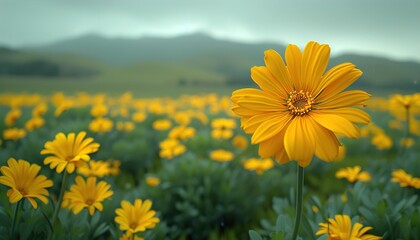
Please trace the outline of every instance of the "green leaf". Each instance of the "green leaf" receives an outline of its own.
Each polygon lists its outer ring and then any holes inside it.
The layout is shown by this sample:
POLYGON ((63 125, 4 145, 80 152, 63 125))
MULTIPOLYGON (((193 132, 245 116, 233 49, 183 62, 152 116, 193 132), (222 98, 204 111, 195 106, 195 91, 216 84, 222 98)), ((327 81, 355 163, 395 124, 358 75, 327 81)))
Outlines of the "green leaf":
POLYGON ((96 238, 104 234, 109 228, 109 226, 105 223, 103 223, 99 225, 95 230, 93 234, 93 238, 96 238))
POLYGON ((250 239, 253 240, 262 240, 262 238, 256 231, 252 230, 250 230, 249 233, 250 239))

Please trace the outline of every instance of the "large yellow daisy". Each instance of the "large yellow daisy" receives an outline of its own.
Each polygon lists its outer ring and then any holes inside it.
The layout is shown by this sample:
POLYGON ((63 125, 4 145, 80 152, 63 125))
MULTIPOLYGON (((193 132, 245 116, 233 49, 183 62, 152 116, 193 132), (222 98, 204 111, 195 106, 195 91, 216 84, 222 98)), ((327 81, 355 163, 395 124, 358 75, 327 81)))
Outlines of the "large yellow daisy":
POLYGON ((31 204, 35 209, 38 206, 35 198, 46 204, 48 203, 48 199, 49 193, 46 188, 53 187, 53 182, 49 180, 43 175, 38 175, 41 168, 38 164, 31 164, 24 160, 15 160, 14 158, 10 158, 7 162, 8 166, 2 166, 0 169, 2 176, 0 176, 0 183, 10 188, 7 192, 7 195, 10 203, 15 203, 19 201, 23 198, 26 198, 31 204))
POLYGON ((296 160, 300 166, 304 167, 308 166, 314 154, 324 161, 332 161, 337 158, 340 144, 335 134, 339 134, 352 138, 359 138, 359 129, 354 123, 368 123, 370 119, 369 115, 363 111, 352 107, 356 105, 363 106, 370 95, 363 91, 357 90, 343 91, 362 75, 362 72, 351 63, 345 63, 335 66, 325 73, 329 61, 330 49, 328 45, 309 42, 302 53, 296 45, 288 45, 286 51, 286 64, 276 51, 268 49, 265 53, 265 66, 253 67, 251 71, 251 78, 262 90, 250 88, 237 90, 232 94, 233 112, 241 117, 241 125, 245 132, 253 135, 251 140, 253 144, 259 144, 259 155, 263 158, 274 156, 279 163, 285 163, 291 160, 296 160))
POLYGON ((44 159, 44 164, 48 165, 49 163, 51 169, 56 168, 57 173, 61 173, 65 168, 68 173, 73 173, 76 167, 81 165, 82 163, 90 160, 89 154, 93 153, 98 151, 100 145, 98 143, 94 143, 94 138, 86 138, 85 140, 86 132, 82 131, 76 135, 75 133, 69 133, 67 136, 63 133, 58 133, 53 141, 46 142, 44 148, 41 152, 41 154, 51 154, 54 156, 49 156, 44 159))

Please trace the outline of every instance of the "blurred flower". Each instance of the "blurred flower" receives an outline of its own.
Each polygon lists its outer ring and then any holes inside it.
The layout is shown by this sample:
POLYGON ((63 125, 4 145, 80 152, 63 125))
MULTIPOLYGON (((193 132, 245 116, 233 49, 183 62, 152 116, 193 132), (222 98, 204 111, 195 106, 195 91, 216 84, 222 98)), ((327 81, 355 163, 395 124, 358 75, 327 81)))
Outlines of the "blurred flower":
POLYGON ((58 117, 65 111, 66 111, 75 105, 73 101, 69 100, 65 100, 59 105, 58 105, 54 112, 54 116, 58 117))
POLYGON ((146 118, 146 113, 144 112, 137 112, 132 115, 132 119, 133 121, 138 123, 143 122, 146 118))
POLYGON ((225 150, 219 149, 220 150, 215 150, 210 152, 210 159, 215 160, 213 161, 226 162, 233 160, 234 156, 233 153, 225 150))
POLYGON ((32 116, 35 117, 39 117, 46 113, 48 109, 48 107, 46 103, 41 103, 39 104, 33 108, 32 112, 32 116))
POLYGON ((94 138, 86 138, 85 140, 86 132, 82 131, 76 135, 75 133, 70 133, 66 136, 65 134, 61 132, 56 135, 54 141, 49 141, 45 143, 44 148, 40 153, 44 155, 47 154, 51 154, 54 156, 49 156, 44 159, 44 164, 48 165, 49 163, 51 169, 56 168, 57 173, 61 173, 65 168, 68 173, 73 173, 76 167, 82 163, 90 160, 89 154, 96 152, 100 146, 98 143, 94 143, 94 138))
POLYGON ((25 124, 25 128, 29 131, 33 131, 33 130, 41 127, 45 124, 45 120, 43 118, 39 117, 32 117, 32 118, 28 120, 25 124))
POLYGON ((80 165, 77 169, 77 173, 83 175, 87 177, 93 176, 101 178, 107 176, 111 174, 111 167, 109 162, 101 161, 89 160, 89 161, 85 163, 80 165))
POLYGON ((169 131, 168 137, 173 139, 184 140, 189 139, 195 136, 196 132, 196 131, 193 127, 189 127, 181 125, 181 126, 174 127, 170 132, 169 131))
POLYGON ((392 173, 392 177, 391 181, 394 182, 400 183, 400 187, 404 187, 420 189, 420 178, 417 178, 413 177, 402 169, 397 169, 399 170, 394 170, 392 173))
POLYGON ((132 132, 134 130, 135 126, 133 122, 129 121, 119 121, 121 122, 117 122, 117 130, 124 132, 132 132))
POLYGON ((246 149, 248 145, 248 142, 247 138, 241 135, 238 135, 234 137, 232 141, 232 145, 236 148, 241 149, 246 149))
POLYGON ((254 170, 259 174, 261 174, 266 171, 274 167, 274 163, 271 158, 259 159, 255 158, 251 158, 243 162, 243 165, 245 169, 250 170, 254 170))
POLYGON ((344 145, 340 145, 342 146, 339 146, 339 150, 338 155, 335 160, 336 161, 340 161, 344 159, 346 155, 346 147, 344 145))
POLYGON ((26 136, 26 131, 24 129, 16 128, 8 128, 3 131, 3 139, 6 140, 13 140, 15 141, 20 139, 26 136))
POLYGON ((265 66, 251 68, 251 76, 254 81, 262 90, 250 88, 238 90, 232 93, 233 112, 241 117, 241 126, 246 132, 253 135, 250 141, 254 144, 259 144, 259 154, 262 158, 274 156, 277 161, 284 163, 294 160, 302 167, 309 166, 314 154, 322 160, 329 162, 333 161, 337 158, 340 144, 336 136, 338 134, 355 139, 360 135, 358 127, 354 123, 368 124, 370 117, 366 112, 352 107, 356 105, 364 106, 370 95, 363 91, 357 90, 343 91, 361 76, 362 72, 350 63, 341 64, 332 68, 324 74, 328 63, 330 52, 329 46, 325 44, 321 45, 315 42, 309 42, 302 53, 297 46, 289 44, 286 50, 286 57, 287 67, 279 54, 272 49, 265 52, 265 66))
POLYGON ((166 119, 161 119, 163 120, 157 120, 153 122, 153 129, 154 129, 158 131, 164 131, 170 129, 172 125, 171 121, 166 119))
POLYGON ((174 139, 167 139, 159 143, 161 149, 159 154, 161 158, 164 158, 171 159, 182 154, 186 151, 186 147, 179 142, 178 140, 174 139))
POLYGON ((113 123, 111 119, 105 118, 96 118, 92 120, 89 125, 89 130, 92 132, 101 132, 99 133, 107 132, 111 131, 113 127, 113 123))
POLYGON ((119 224, 119 229, 123 231, 127 230, 128 232, 133 233, 144 231, 148 229, 154 228, 156 224, 160 222, 159 218, 155 217, 156 211, 150 210, 153 203, 149 200, 145 200, 144 202, 140 199, 136 199, 133 206, 129 201, 123 200, 121 203, 122 208, 115 209, 115 213, 118 215, 115 218, 115 222, 119 224))
POLYGON ((20 118, 22 114, 20 109, 14 108, 15 109, 11 109, 6 115, 4 121, 6 125, 6 126, 10 127, 14 125, 19 118, 20 118))
POLYGON ((160 179, 156 177, 155 177, 150 176, 146 177, 146 184, 153 187, 158 186, 160 183, 160 179))
POLYGON ((347 215, 335 215, 334 219, 328 217, 328 223, 319 223, 320 229, 316 233, 317 236, 327 234, 328 236, 328 240, 379 240, 383 238, 374 235, 368 234, 364 234, 368 231, 372 229, 372 227, 363 227, 363 225, 359 223, 352 224, 350 217, 347 215))
POLYGON ((104 181, 100 181, 97 185, 96 182, 96 177, 88 177, 86 182, 80 175, 75 178, 75 185, 71 186, 69 191, 64 194, 63 201, 63 206, 73 211, 74 214, 78 214, 83 208, 87 208, 90 215, 93 215, 96 208, 99 212, 103 210, 102 202, 106 199, 113 195, 113 191, 109 190, 111 186, 104 181))
POLYGON ((190 114, 189 114, 186 112, 178 112, 174 114, 173 118, 178 124, 183 125, 187 125, 191 122, 191 118, 190 114))
POLYGON ((319 211, 318 207, 314 205, 311 206, 313 207, 311 207, 313 212, 316 213, 320 212, 319 211))
POLYGON ((376 146, 377 149, 379 150, 383 150, 390 149, 393 145, 392 139, 387 135, 384 133, 382 134, 378 134, 374 136, 371 140, 371 143, 376 146))
POLYGON ((232 129, 235 128, 236 128, 236 121, 232 119, 220 118, 218 119, 214 119, 211 124, 211 125, 213 129, 211 134, 213 138, 218 139, 228 139, 232 137, 233 136, 233 132, 232 129))
POLYGON ((135 234, 133 237, 133 233, 132 233, 128 231, 126 233, 119 238, 119 240, 144 240, 144 238, 136 236, 135 234))
POLYGON ((121 163, 119 160, 111 160, 109 161, 111 165, 110 168, 110 174, 113 175, 118 175, 120 171, 120 167, 121 163))
POLYGON ((94 118, 101 117, 105 116, 108 112, 108 107, 106 105, 102 104, 97 104, 93 106, 90 112, 91 116, 96 117, 94 118))
POLYGON ((365 171, 361 172, 361 167, 359 166, 355 166, 353 167, 349 167, 343 168, 336 172, 336 177, 339 178, 345 178, 351 183, 353 183, 357 181, 370 181, 371 177, 369 173, 365 171))
POLYGON ((43 202, 44 204, 48 204, 48 200, 49 192, 45 189, 53 186, 53 182, 49 180, 43 175, 38 175, 41 168, 38 164, 31 164, 24 160, 19 160, 17 161, 13 158, 9 158, 8 163, 7 161, 8 166, 2 166, 0 169, 2 176, 0 176, 0 183, 6 186, 12 188, 7 191, 7 195, 10 203, 15 203, 19 201, 23 198, 26 198, 31 204, 33 208, 37 208, 37 203, 34 198, 36 198, 43 202))
POLYGON ((400 141, 400 146, 407 148, 409 148, 413 146, 415 142, 413 138, 401 138, 400 141))

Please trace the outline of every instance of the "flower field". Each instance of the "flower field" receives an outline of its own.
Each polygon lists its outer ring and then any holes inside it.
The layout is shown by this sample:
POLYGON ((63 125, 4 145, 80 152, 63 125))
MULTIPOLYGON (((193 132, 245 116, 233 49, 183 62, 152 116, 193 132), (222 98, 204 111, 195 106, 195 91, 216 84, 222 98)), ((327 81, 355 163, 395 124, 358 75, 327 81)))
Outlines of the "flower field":
POLYGON ((418 239, 420 235, 420 143, 420 93, 371 98, 371 94, 360 90, 343 91, 361 76, 363 72, 351 63, 339 64, 326 71, 330 50, 328 45, 309 41, 302 53, 296 45, 288 44, 285 55, 286 64, 275 50, 267 50, 264 54, 265 66, 251 68, 251 79, 260 87, 235 90, 230 97, 215 94, 185 95, 178 98, 136 98, 129 92, 117 97, 104 94, 83 93, 68 95, 58 92, 51 96, 32 94, 0 94, 1 137, 0 152, 0 238, 5 239, 255 239, 317 239, 340 240, 418 239))
MULTIPOLYGON (((177 99, 163 98, 147 99, 135 98, 129 93, 114 98, 103 94, 91 95, 84 93, 72 96, 57 93, 51 96, 16 94, 1 94, 0 99, 1 133, 0 230, 2 238, 46 239, 53 230, 55 239, 128 239, 132 237, 148 239, 247 239, 249 229, 256 239, 269 237, 290 230, 294 213, 295 161, 281 165, 270 158, 259 159, 257 146, 250 143, 250 137, 241 130, 239 120, 231 111, 232 104, 229 98, 212 94, 197 96, 184 96, 177 99), (63 204, 55 219, 54 214, 64 180, 68 183, 63 196, 63 204), (61 162, 60 155, 72 160, 61 162)), ((388 239, 415 239, 420 233, 420 210, 418 197, 420 185, 419 116, 419 95, 397 95, 387 98, 374 98, 368 101, 365 109, 371 116, 372 122, 361 128, 361 139, 343 139, 340 160, 328 164, 315 158, 306 170, 303 220, 300 235, 303 239, 317 239, 316 232, 326 232, 327 219, 339 215, 347 216, 347 221, 372 227, 367 232, 388 239)))

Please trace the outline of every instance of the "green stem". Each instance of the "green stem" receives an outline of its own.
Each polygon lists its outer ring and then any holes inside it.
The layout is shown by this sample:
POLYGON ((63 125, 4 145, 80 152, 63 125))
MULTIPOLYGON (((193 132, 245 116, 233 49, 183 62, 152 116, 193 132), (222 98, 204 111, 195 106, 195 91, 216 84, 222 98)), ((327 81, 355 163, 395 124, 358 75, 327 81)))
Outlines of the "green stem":
POLYGON ((11 231, 11 239, 14 239, 14 235, 17 219, 18 212, 20 207, 20 205, 23 200, 22 199, 17 202, 13 217, 11 231))
POLYGON ((302 213, 303 201, 303 194, 304 174, 304 168, 298 165, 297 179, 297 183, 296 202, 296 215, 295 220, 292 237, 291 239, 293 240, 297 239, 299 228, 302 213))
POLYGON ((405 137, 406 138, 410 136, 410 114, 409 112, 410 108, 408 107, 406 107, 406 122, 405 137))
MULTIPOLYGON (((57 204, 53 214, 52 221, 52 226, 55 227, 55 222, 58 216, 59 212, 61 208, 63 195, 66 188, 69 176, 69 175, 66 170, 64 170, 62 183, 60 192, 57 204)), ((53 237, 54 233, 52 232, 51 231, 48 239, 53 239, 53 237)))

